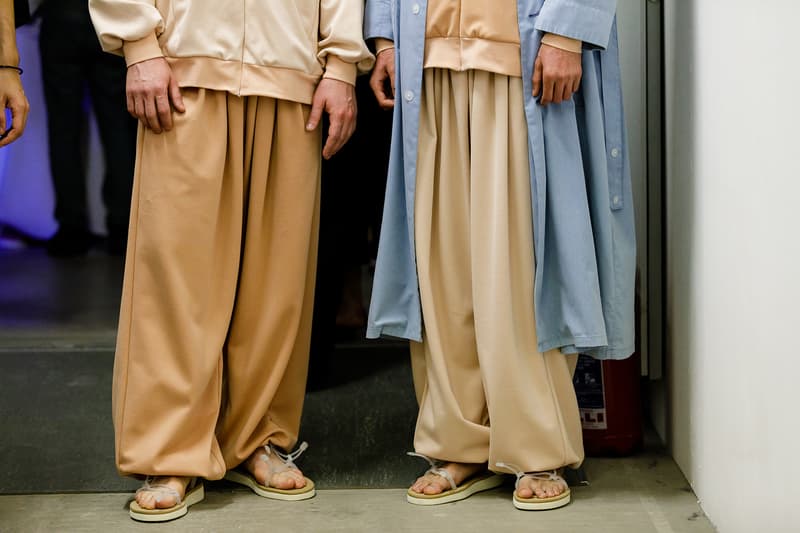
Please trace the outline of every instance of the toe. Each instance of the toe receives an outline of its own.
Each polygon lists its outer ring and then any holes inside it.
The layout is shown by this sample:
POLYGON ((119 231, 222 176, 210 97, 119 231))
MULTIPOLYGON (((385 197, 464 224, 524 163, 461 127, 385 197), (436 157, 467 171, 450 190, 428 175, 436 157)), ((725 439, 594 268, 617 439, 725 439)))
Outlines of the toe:
POLYGON ((176 502, 174 497, 170 495, 162 495, 161 498, 157 497, 154 499, 156 508, 163 509, 172 507, 176 505, 176 502))
POLYGON ((411 488, 414 492, 419 493, 423 493, 426 487, 430 485, 431 481, 427 476, 423 476, 418 478, 411 488))
POLYGON ((136 494, 135 499, 137 504, 141 507, 145 509, 153 509, 152 500, 149 493, 143 492, 136 494))
POLYGON ((298 489, 302 488, 306 485, 306 481, 304 477, 301 472, 297 471, 293 471, 292 476, 294 480, 294 488, 298 489))
POLYGON ((429 483, 428 485, 424 487, 423 492, 424 494, 429 495, 436 495, 441 493, 442 491, 441 487, 434 483, 429 483))
POLYGON ((443 478, 437 477, 431 481, 427 489, 432 492, 425 492, 428 494, 440 494, 450 489, 450 486, 443 478))

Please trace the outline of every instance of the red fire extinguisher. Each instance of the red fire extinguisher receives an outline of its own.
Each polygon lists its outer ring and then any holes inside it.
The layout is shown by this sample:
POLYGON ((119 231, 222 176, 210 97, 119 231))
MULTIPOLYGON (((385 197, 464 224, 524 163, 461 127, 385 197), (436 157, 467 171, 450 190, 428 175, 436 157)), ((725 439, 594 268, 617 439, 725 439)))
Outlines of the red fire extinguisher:
POLYGON ((575 387, 582 422, 584 447, 587 456, 622 456, 631 454, 642 449, 643 439, 640 379, 640 359, 637 353, 627 359, 600 361, 585 355, 580 355, 574 378, 575 387))

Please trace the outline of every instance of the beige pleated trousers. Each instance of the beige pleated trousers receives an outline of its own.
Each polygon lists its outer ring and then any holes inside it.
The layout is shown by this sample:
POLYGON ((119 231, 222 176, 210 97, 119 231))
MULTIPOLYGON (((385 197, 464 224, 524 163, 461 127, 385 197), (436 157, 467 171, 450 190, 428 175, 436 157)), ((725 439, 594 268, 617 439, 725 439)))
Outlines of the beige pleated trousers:
POLYGON ((267 442, 290 450, 296 443, 305 391, 316 262, 320 179, 320 133, 304 131, 310 106, 266 97, 239 97, 223 92, 201 89, 183 89, 186 113, 174 115, 175 129, 158 135, 140 127, 126 268, 113 381, 113 412, 118 470, 123 474, 197 476, 217 480, 267 442))
POLYGON ((411 343, 413 375, 420 406, 414 441, 416 452, 441 460, 466 463, 488 463, 493 470, 497 462, 513 463, 525 471, 543 471, 582 463, 583 452, 580 421, 572 379, 576 356, 566 356, 555 350, 543 354, 537 351, 533 298, 534 262, 528 148, 521 79, 476 70, 459 72, 443 69, 425 69, 422 88, 416 192, 415 221, 416 251, 424 327, 423 343, 411 343))

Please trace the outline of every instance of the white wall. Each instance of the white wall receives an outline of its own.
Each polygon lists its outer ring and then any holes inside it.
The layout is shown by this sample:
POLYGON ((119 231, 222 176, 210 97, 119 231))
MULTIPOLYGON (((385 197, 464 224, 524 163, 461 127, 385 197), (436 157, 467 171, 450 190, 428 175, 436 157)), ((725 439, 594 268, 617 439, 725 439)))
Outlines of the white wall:
POLYGON ((706 513, 723 533, 800 531, 800 342, 800 116, 800 62, 797 58, 797 32, 800 21, 800 2, 793 0, 673 0, 665 2, 667 208, 667 334, 671 391, 671 444, 674 456, 694 488, 706 513))

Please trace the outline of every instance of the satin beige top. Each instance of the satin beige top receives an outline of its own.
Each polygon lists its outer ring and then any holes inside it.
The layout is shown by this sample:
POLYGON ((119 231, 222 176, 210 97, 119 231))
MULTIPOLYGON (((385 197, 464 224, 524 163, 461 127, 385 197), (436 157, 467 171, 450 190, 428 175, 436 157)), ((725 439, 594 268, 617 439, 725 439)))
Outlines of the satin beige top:
POLYGON ((461 71, 473 69, 483 70, 511 76, 521 76, 520 59, 520 40, 517 19, 517 0, 430 0, 428 4, 424 67, 437 67, 461 71))
MULTIPOLYGON (((520 40, 517 16, 517 0, 429 0, 426 24, 426 34, 424 68, 444 68, 459 71, 477 69, 510 76, 521 77, 520 56, 520 40)), ((546 34, 541 41, 545 44, 580 54, 582 47, 581 41, 554 34, 546 34)), ((378 52, 391 47, 391 42, 379 38, 375 43, 378 52)))

